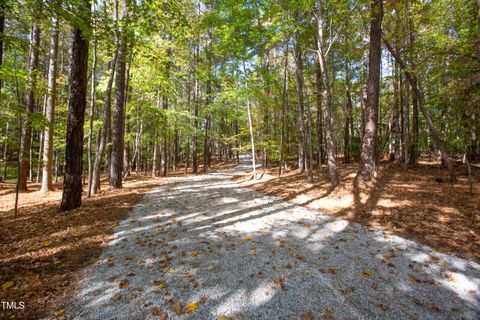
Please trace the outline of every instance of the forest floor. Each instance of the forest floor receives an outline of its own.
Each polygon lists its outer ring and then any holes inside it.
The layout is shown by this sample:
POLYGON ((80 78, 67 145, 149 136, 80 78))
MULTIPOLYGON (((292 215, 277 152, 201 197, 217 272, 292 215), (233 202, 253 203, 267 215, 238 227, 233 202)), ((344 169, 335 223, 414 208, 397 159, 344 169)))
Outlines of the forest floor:
POLYGON ((480 167, 472 165, 473 194, 469 194, 469 186, 466 167, 458 163, 454 167, 459 181, 453 184, 449 183, 448 174, 446 169, 431 161, 424 160, 415 168, 403 169, 399 164, 386 162, 382 163, 376 183, 366 184, 356 177, 358 164, 339 164, 341 183, 338 188, 333 189, 328 181, 327 170, 325 166, 320 176, 315 174, 313 183, 308 183, 306 175, 294 170, 287 171, 278 179, 278 167, 269 168, 265 171, 258 171, 259 181, 253 182, 251 174, 236 177, 236 181, 263 193, 281 198, 292 203, 328 213, 336 217, 359 223, 371 229, 381 230, 389 234, 396 235, 428 245, 443 253, 453 253, 471 260, 480 261, 480 167))
MULTIPOLYGON (((331 191, 325 177, 310 186, 305 177, 294 170, 277 179, 274 168, 269 170, 254 185, 245 170, 213 173, 206 175, 153 178, 139 175, 128 178, 122 190, 103 189, 101 193, 83 202, 82 208, 63 214, 58 211, 62 185, 55 185, 56 190, 45 195, 38 192, 39 184, 32 184, 30 193, 20 194, 20 214, 13 218, 13 184, 2 184, 0 190, 0 269, 0 301, 25 301, 26 309, 0 314, 0 318, 69 318, 75 314, 82 314, 87 318, 130 317, 238 319, 290 317, 308 319, 387 315, 438 319, 464 316, 473 319, 480 311, 479 220, 479 168, 474 171, 476 184, 473 197, 469 195, 464 173, 453 187, 447 181, 445 170, 429 163, 422 163, 418 169, 403 171, 394 165, 384 165, 376 184, 361 187, 354 177, 356 165, 341 166, 343 186, 331 191), (67 307, 74 293, 79 293, 75 308, 67 307), (314 291, 330 297, 319 300, 314 291), (271 313, 285 307, 286 314, 271 313), (444 253, 455 253, 466 260, 444 253), (304 301, 306 291, 312 297, 304 301), (366 311, 365 303, 373 305, 366 311), (422 243, 436 249, 436 253, 422 243)), ((221 164, 214 169, 231 169, 234 164, 221 164)))
POLYGON ((203 175, 167 178, 158 188, 147 193, 145 197, 114 230, 114 234, 96 263, 84 270, 77 295, 65 312, 77 319, 245 319, 453 319, 477 319, 480 314, 480 267, 478 263, 435 251, 424 245, 379 231, 372 231, 357 223, 346 220, 255 191, 232 181, 233 176, 250 169, 244 166, 238 169, 203 175))
MULTIPOLYGON (((19 194, 19 213, 14 217, 15 183, 0 183, 0 301, 11 301, 24 302, 26 306, 23 310, 5 311, 0 309, 0 319, 36 319, 55 311, 60 317, 64 309, 59 307, 70 297, 75 288, 79 271, 95 262, 112 234, 112 230, 121 220, 125 219, 134 205, 141 201, 145 193, 159 186, 165 180, 160 177, 155 178, 140 174, 133 174, 124 181, 123 189, 117 190, 109 188, 106 179, 102 178, 102 189, 97 195, 82 199, 82 207, 70 212, 61 212, 59 208, 62 196, 63 181, 56 183, 52 192, 40 193, 40 183, 30 183, 28 192, 19 194)), ((212 170, 219 170, 233 167, 233 164, 215 163, 212 170)), ((184 170, 180 168, 177 175, 183 175, 184 170)))

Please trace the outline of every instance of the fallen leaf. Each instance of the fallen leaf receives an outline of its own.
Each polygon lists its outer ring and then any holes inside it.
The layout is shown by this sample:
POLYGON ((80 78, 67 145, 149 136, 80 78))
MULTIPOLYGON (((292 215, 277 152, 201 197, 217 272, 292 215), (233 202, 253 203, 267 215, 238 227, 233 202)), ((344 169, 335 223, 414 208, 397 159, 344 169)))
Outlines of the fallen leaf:
POLYGON ((322 317, 325 319, 330 320, 334 320, 333 316, 332 315, 332 310, 331 308, 327 308, 327 310, 326 308, 322 314, 322 317))
POLYGON ((173 303, 171 308, 173 312, 175 312, 177 315, 182 313, 182 307, 180 303, 173 303))
POLYGON ((276 283, 280 286, 282 290, 286 290, 285 284, 283 278, 279 277, 275 279, 275 283, 276 283))
POLYGON ((113 282, 119 278, 119 275, 114 275, 112 276, 107 279, 109 282, 113 282))
POLYGON ((187 307, 187 312, 191 313, 197 311, 198 309, 198 304, 196 303, 190 303, 192 304, 188 304, 187 307))
POLYGON ((198 253, 194 251, 189 254, 193 257, 195 257, 199 254, 198 253))
POLYGON ((158 307, 153 307, 151 311, 152 316, 158 317, 162 320, 166 320, 168 317, 168 316, 165 312, 161 311, 158 307))
POLYGON ((223 315, 222 315, 218 317, 217 320, 231 320, 231 318, 223 315))
POLYGON ((245 237, 244 236, 243 241, 252 241, 252 237, 245 237))
POLYGON ((305 312, 302 316, 302 320, 314 320, 314 317, 312 313, 310 312, 306 313, 305 312))
POLYGON ((40 244, 44 247, 45 247, 49 246, 50 242, 49 241, 45 241, 40 244))
POLYGON ((362 272, 363 275, 367 276, 371 276, 372 274, 372 272, 370 270, 366 269, 365 268, 362 272))
POLYGON ((330 268, 326 271, 329 273, 333 275, 335 275, 337 273, 336 269, 330 268))
POLYGON ((4 283, 3 283, 1 287, 3 290, 7 290, 8 289, 14 285, 14 282, 12 281, 8 281, 4 283))
POLYGON ((62 308, 55 312, 54 313, 53 315, 56 317, 58 317, 62 315, 63 313, 64 315, 65 309, 62 308))
POLYGON ((119 288, 122 289, 127 288, 128 286, 128 280, 124 279, 125 280, 121 280, 119 284, 119 288))
POLYGON ((165 282, 160 280, 154 280, 154 285, 160 288, 165 288, 166 286, 165 282))

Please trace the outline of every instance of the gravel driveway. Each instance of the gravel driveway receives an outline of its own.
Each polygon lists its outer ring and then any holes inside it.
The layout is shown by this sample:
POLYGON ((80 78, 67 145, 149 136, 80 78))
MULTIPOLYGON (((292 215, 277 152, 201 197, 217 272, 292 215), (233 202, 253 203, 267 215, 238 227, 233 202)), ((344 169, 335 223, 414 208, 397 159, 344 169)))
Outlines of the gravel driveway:
POLYGON ((433 252, 429 247, 395 236, 387 236, 380 232, 368 231, 362 226, 283 201, 240 186, 232 182, 231 177, 240 169, 204 175, 168 178, 161 188, 149 193, 114 230, 114 238, 104 250, 98 262, 85 270, 77 298, 70 308, 69 313, 79 319, 352 319, 480 319, 480 265, 454 256, 433 252))

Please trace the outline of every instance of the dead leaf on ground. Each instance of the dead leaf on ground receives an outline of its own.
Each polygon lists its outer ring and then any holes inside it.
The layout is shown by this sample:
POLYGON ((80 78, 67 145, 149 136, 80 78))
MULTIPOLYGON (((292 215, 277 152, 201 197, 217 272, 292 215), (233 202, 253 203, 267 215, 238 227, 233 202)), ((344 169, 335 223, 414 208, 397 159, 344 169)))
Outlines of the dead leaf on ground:
POLYGON ((173 303, 171 308, 173 312, 174 312, 178 315, 182 314, 183 313, 183 309, 181 304, 177 302, 175 303, 173 303))
POLYGON ((154 280, 154 285, 160 288, 165 288, 166 286, 165 282, 161 280, 154 280))
POLYGON ((122 289, 127 288, 129 283, 128 284, 128 280, 124 279, 122 280, 121 280, 119 284, 119 288, 122 289))
POLYGON ((331 308, 327 308, 327 310, 326 308, 322 314, 322 317, 327 320, 334 320, 334 318, 332 314, 332 310, 331 308))
POLYGON ((64 314, 65 313, 65 309, 63 308, 61 309, 60 309, 53 313, 54 316, 57 317, 58 317, 64 314))
POLYGON ((7 290, 8 289, 14 285, 14 282, 12 281, 6 281, 8 282, 4 282, 1 287, 3 290, 7 290))
POLYGON ((279 277, 275 279, 275 283, 279 285, 282 290, 286 290, 284 279, 281 277, 279 277))
POLYGON ((113 282, 119 278, 119 275, 113 275, 107 279, 107 281, 112 282, 113 282))
POLYGON ((302 316, 302 320, 314 320, 314 316, 312 312, 307 312, 309 313, 304 313, 302 316))
POLYGON ((371 277, 370 276, 372 275, 372 271, 368 270, 369 269, 364 269, 362 272, 363 275, 371 277))
POLYGON ((151 311, 152 316, 157 317, 158 317, 162 320, 166 320, 168 317, 168 316, 165 312, 161 311, 158 307, 153 307, 151 311))
POLYGON ((337 273, 336 269, 330 268, 326 271, 329 273, 333 275, 336 275, 337 273))
POLYGON ((187 312, 191 313, 197 311, 198 309, 198 303, 190 303, 192 304, 188 304, 187 307, 187 312))

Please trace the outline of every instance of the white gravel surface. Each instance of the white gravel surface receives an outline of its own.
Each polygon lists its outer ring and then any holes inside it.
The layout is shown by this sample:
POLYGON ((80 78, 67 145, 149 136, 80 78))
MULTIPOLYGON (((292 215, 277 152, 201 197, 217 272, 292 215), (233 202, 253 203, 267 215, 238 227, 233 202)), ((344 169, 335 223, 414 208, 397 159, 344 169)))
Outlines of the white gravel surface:
MULTIPOLYGON (((204 175, 168 178, 160 188, 148 194, 114 230, 114 238, 104 250, 98 262, 85 270, 76 301, 69 307, 69 313, 79 319, 250 319, 480 319, 480 265, 451 255, 437 253, 428 247, 402 238, 368 230, 358 224, 339 219, 262 194, 232 182, 231 178, 236 170, 204 175)), ((245 171, 245 166, 236 169, 245 171)))

